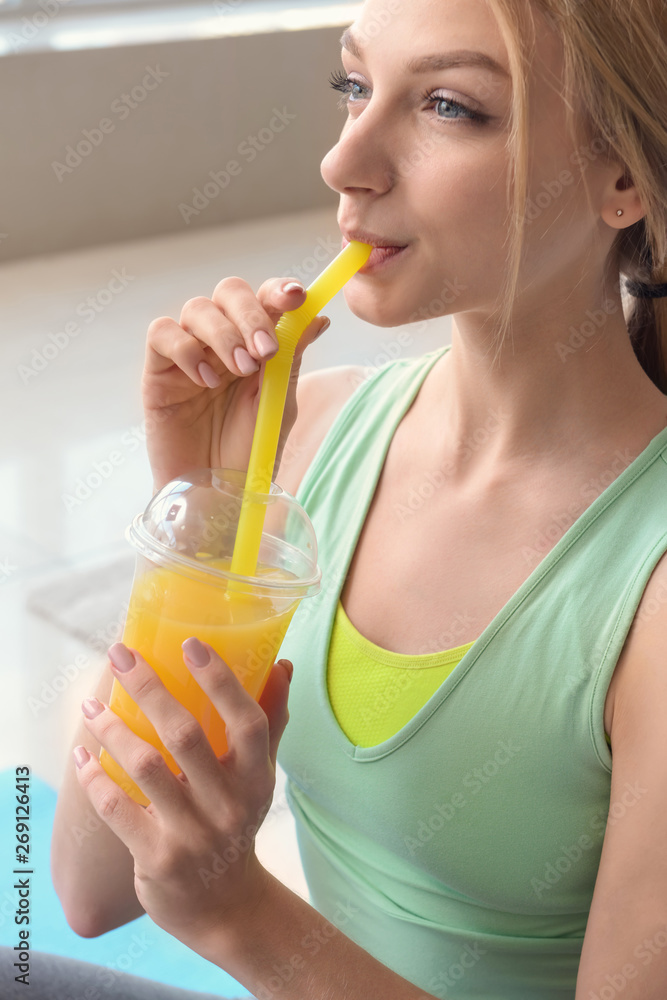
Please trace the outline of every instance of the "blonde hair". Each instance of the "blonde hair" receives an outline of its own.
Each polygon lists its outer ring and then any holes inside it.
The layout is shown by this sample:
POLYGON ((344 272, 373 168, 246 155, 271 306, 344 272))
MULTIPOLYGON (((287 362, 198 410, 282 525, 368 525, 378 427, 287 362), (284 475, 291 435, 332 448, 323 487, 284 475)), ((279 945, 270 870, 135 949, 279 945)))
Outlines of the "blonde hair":
POLYGON ((640 196, 646 217, 619 231, 608 258, 609 273, 621 282, 631 343, 642 368, 660 390, 667 393, 667 298, 629 299, 622 277, 652 283, 667 283, 667 5, 664 0, 489 0, 507 47, 513 84, 512 124, 508 140, 514 165, 508 176, 508 196, 513 208, 508 234, 510 261, 501 305, 498 350, 511 329, 511 313, 517 290, 528 202, 527 179, 528 149, 528 74, 535 47, 534 9, 540 11, 561 37, 564 54, 564 94, 569 132, 575 147, 584 137, 606 156, 622 164, 640 196))

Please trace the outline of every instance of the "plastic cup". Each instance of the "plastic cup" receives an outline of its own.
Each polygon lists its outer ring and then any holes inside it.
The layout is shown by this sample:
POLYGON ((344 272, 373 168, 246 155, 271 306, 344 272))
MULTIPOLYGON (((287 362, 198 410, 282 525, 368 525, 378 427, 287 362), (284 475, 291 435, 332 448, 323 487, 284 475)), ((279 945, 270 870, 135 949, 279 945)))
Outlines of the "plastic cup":
MULTIPOLYGON (((317 546, 313 526, 298 502, 274 483, 269 494, 249 494, 245 488, 245 473, 232 470, 198 470, 166 485, 128 528, 128 538, 137 550, 136 568, 122 642, 138 651, 156 672, 170 692, 199 721, 216 755, 221 756, 227 749, 224 722, 183 661, 181 643, 192 635, 210 644, 233 671, 253 698, 259 699, 290 622, 302 598, 318 593, 321 575, 317 565, 317 546), (244 499, 264 508, 264 522, 257 570, 252 577, 233 574, 230 569, 239 518, 244 499)), ((109 705, 132 731, 159 750, 174 774, 180 774, 180 768, 143 712, 114 678, 109 705)), ((104 748, 99 756, 104 769, 135 801, 147 806, 149 799, 104 748)))

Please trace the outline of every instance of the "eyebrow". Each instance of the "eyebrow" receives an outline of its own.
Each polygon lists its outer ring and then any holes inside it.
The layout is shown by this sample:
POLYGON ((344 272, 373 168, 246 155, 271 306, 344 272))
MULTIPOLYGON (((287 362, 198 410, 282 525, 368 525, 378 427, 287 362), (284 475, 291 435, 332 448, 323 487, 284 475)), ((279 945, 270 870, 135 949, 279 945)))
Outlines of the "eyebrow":
MULTIPOLYGON (((461 49, 438 55, 429 55, 411 60, 406 64, 407 70, 414 74, 437 71, 463 66, 474 66, 492 71, 509 79, 510 75, 506 69, 490 56, 484 53, 473 50, 461 49)), ((350 29, 346 29, 340 39, 340 44, 353 55, 358 58, 362 59, 362 49, 350 29)))

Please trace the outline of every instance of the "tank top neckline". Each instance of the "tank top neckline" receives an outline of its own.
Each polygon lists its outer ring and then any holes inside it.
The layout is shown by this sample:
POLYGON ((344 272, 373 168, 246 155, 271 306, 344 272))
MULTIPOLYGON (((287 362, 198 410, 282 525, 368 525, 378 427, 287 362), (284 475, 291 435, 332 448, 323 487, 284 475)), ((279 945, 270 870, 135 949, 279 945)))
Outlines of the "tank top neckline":
MULTIPOLYGON (((359 763, 369 763, 395 752, 415 735, 439 708, 483 655, 497 633, 510 621, 530 595, 552 571, 568 551, 603 512, 660 454, 667 446, 667 426, 654 437, 633 461, 589 506, 566 531, 489 623, 442 684, 406 725, 384 742, 368 748, 358 747, 350 741, 338 724, 329 700, 327 686, 327 656, 318 673, 319 696, 328 708, 340 749, 359 763)), ((329 589, 330 612, 327 625, 326 648, 329 644, 337 607, 351 561, 378 485, 391 442, 398 427, 432 368, 452 347, 448 346, 425 355, 388 365, 379 370, 350 397, 337 416, 303 482, 298 497, 302 502, 309 478, 322 473, 321 463, 326 464, 326 453, 339 435, 345 431, 349 422, 354 425, 354 411, 373 389, 381 378, 398 365, 408 377, 412 376, 409 389, 401 400, 401 407, 382 426, 383 439, 380 460, 373 469, 362 515, 350 535, 346 553, 341 553, 340 568, 337 583, 329 589), (414 378, 415 367, 421 377, 414 378)))

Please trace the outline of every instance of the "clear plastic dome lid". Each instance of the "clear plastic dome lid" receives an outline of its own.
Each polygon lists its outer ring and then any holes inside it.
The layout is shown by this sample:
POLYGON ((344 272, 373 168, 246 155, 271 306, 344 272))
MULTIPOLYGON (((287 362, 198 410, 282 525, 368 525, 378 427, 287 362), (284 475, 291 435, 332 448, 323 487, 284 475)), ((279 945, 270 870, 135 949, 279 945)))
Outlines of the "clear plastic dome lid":
POLYGON ((292 496, 273 483, 269 494, 248 493, 245 489, 245 472, 226 469, 198 469, 171 481, 153 497, 143 514, 137 515, 128 530, 128 537, 136 549, 152 562, 201 578, 202 572, 226 581, 233 580, 237 589, 243 589, 243 581, 256 592, 258 588, 301 597, 319 592, 321 574, 317 564, 317 544, 314 529, 305 511, 292 496), (242 577, 232 573, 230 569, 239 517, 244 498, 264 507, 264 524, 256 576, 242 577))

